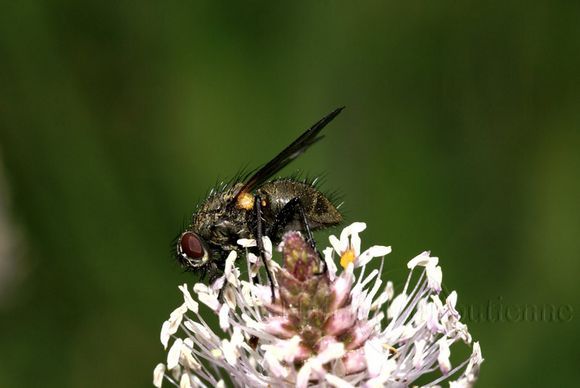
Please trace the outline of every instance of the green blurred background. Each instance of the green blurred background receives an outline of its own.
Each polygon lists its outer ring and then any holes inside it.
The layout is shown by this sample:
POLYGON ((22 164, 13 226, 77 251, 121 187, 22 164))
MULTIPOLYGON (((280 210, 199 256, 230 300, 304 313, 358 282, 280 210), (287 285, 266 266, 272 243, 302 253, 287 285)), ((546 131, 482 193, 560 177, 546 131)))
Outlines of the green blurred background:
POLYGON ((559 1, 541 3, 428 1, 310 1, 282 2, 195 2, 3 1, 0 16, 0 387, 151 387, 152 368, 166 357, 158 340, 161 323, 181 300, 177 285, 194 279, 181 272, 170 256, 170 242, 209 187, 245 166, 254 167, 270 158, 309 125, 338 105, 348 106, 326 131, 326 139, 285 170, 327 174, 325 188, 342 192, 347 219, 369 223, 362 242, 393 245, 385 274, 401 286, 407 260, 426 248, 441 258, 447 290, 458 289, 460 303, 483 311, 489 300, 512 306, 567 306, 572 314, 556 319, 498 321, 492 317, 467 319, 474 337, 481 342, 485 359, 480 387, 570 385, 579 377, 578 280, 580 261, 580 2, 559 1))

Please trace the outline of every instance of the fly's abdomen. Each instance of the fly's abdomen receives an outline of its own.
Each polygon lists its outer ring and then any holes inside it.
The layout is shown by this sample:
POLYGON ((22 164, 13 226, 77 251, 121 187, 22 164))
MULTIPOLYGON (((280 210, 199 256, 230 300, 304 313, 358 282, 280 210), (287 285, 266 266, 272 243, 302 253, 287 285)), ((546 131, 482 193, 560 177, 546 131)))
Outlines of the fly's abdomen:
POLYGON ((261 188, 257 190, 257 194, 266 201, 267 213, 274 215, 279 214, 289 202, 298 198, 306 216, 308 222, 311 229, 319 229, 336 225, 342 221, 342 216, 333 203, 320 191, 311 184, 288 179, 267 182, 261 188))

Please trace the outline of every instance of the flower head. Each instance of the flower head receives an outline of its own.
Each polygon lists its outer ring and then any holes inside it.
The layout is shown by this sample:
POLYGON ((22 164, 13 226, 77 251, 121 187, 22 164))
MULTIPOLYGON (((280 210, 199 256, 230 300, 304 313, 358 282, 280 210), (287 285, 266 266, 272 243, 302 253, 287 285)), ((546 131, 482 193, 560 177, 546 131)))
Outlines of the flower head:
MULTIPOLYGON (((271 244, 266 244, 276 283, 276 299, 272 301, 269 287, 240 279, 240 272, 234 265, 237 256, 234 251, 228 258, 223 276, 212 286, 197 283, 193 288, 197 302, 186 285, 180 286, 185 302, 174 311, 162 326, 161 341, 166 348, 173 337, 165 364, 159 364, 154 370, 154 385, 160 387, 164 378, 179 387, 200 386, 268 386, 297 387, 318 386, 353 387, 408 386, 420 379, 430 386, 454 378, 450 385, 465 387, 475 383, 483 359, 478 342, 472 343, 472 356, 455 367, 450 362, 451 346, 458 342, 471 345, 471 337, 456 308, 457 294, 453 291, 444 301, 440 299, 442 272, 437 259, 426 252, 408 262, 410 273, 400 293, 395 296, 393 283, 384 284, 380 277, 385 255, 391 252, 389 247, 374 246, 361 253, 359 233, 367 226, 363 223, 356 223, 344 229, 339 239, 331 235, 331 247, 324 251, 324 266, 316 252, 297 231, 287 233, 279 247, 283 257, 281 268, 271 261, 271 244), (201 315, 198 301, 208 307, 216 316, 220 327, 212 328, 201 315), (366 266, 374 257, 380 261, 380 269, 375 269, 366 275, 366 266), (339 273, 334 262, 336 255, 343 269, 339 273), (223 299, 217 296, 223 287, 223 299)), ((256 274, 259 260, 248 256, 248 274, 256 274)), ((252 241, 240 241, 244 246, 252 246, 252 241)))

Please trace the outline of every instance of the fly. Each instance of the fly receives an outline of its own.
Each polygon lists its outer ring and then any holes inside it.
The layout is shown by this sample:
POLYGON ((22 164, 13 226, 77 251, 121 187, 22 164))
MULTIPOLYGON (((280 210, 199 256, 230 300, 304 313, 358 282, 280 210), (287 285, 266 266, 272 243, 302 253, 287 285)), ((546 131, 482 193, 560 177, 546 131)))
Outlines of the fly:
POLYGON ((314 247, 316 246, 311 232, 339 224, 343 218, 336 205, 311 182, 290 178, 270 179, 278 172, 323 137, 319 132, 342 111, 344 106, 331 112, 317 122, 271 160, 246 179, 228 184, 212 192, 193 215, 191 223, 179 237, 176 244, 176 256, 181 265, 187 270, 209 274, 211 280, 224 270, 226 258, 231 250, 241 251, 237 243, 239 239, 256 239, 258 253, 264 265, 274 299, 274 285, 271 272, 267 265, 262 237, 268 236, 274 245, 280 242, 283 234, 289 230, 298 230, 305 234, 308 242, 314 247))

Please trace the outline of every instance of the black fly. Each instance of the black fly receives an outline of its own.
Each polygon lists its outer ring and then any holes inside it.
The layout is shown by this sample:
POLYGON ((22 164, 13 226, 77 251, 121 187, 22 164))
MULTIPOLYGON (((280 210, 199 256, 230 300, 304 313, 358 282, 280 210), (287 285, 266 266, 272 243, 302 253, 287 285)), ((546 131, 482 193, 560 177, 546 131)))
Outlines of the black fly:
POLYGON ((255 239, 274 295, 272 276, 265 260, 262 236, 268 236, 274 244, 279 243, 284 232, 290 230, 298 230, 304 232, 308 241, 314 246, 312 231, 339 224, 342 220, 342 216, 330 199, 317 189, 313 183, 290 178, 269 179, 324 136, 319 135, 320 131, 342 111, 343 107, 335 110, 317 122, 275 157, 246 180, 227 185, 221 190, 210 193, 209 197, 199 206, 193 217, 192 222, 177 240, 176 247, 177 259, 186 270, 197 271, 210 274, 210 280, 223 270, 228 253, 233 250, 240 251, 240 246, 236 243, 240 238, 255 239))

